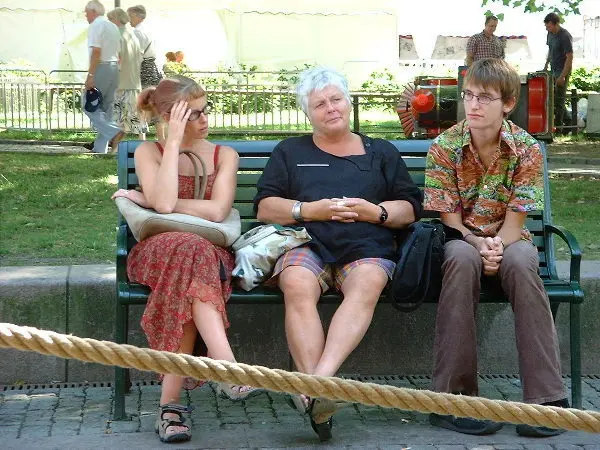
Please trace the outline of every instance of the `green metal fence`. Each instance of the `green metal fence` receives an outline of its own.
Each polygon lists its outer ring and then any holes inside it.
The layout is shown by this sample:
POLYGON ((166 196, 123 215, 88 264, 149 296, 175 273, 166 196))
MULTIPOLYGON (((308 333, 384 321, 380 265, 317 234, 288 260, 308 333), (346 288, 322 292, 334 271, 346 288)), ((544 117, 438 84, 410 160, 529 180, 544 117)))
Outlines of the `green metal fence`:
MULTIPOLYGON (((293 88, 297 73, 291 72, 285 74, 269 72, 230 72, 189 72, 184 74, 201 82, 215 108, 209 119, 211 133, 244 134, 252 133, 269 134, 285 134, 304 133, 311 128, 305 115, 298 106, 293 88)), ((0 128, 19 130, 90 130, 90 123, 81 106, 83 83, 74 81, 55 81, 67 71, 53 71, 47 74, 42 71, 20 71, 16 69, 0 71, 0 128)), ((352 93, 354 110, 352 127, 356 130, 377 133, 400 132, 400 125, 395 110, 399 97, 399 92, 365 93, 352 93)), ((82 71, 73 71, 70 76, 82 71)))

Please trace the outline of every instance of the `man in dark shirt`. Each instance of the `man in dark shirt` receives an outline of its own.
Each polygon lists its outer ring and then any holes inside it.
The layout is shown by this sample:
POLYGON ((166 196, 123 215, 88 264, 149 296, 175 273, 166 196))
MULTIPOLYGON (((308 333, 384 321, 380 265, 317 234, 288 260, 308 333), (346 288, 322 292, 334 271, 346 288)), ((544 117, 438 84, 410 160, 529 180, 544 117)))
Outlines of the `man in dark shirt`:
POLYGON ((548 54, 544 69, 547 70, 549 63, 550 65, 555 85, 554 96, 554 123, 558 130, 565 124, 566 114, 567 114, 565 104, 566 92, 572 67, 573 58, 572 37, 568 31, 560 26, 560 17, 555 13, 550 13, 544 18, 545 27, 548 32, 547 36, 548 54))

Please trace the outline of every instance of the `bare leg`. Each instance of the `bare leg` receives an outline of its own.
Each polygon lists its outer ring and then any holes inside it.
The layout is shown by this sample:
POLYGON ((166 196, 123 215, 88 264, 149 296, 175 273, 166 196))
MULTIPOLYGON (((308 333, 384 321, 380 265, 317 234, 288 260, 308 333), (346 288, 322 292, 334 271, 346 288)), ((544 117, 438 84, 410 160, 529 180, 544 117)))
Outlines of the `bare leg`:
MULTIPOLYGON (((171 403, 180 404, 180 393, 185 377, 169 374, 165 374, 163 378, 160 401, 160 405, 171 403)), ((177 352, 179 353, 192 354, 194 345, 197 335, 195 324, 191 321, 183 325, 183 336, 180 347, 177 352)), ((168 434, 172 434, 187 431, 187 427, 170 426, 166 430, 168 434)), ((178 415, 171 413, 165 413, 163 417, 166 419, 170 419, 174 420, 178 419, 178 415)))
MULTIPOLYGON (((208 354, 212 359, 225 360, 235 362, 235 358, 227 337, 222 315, 212 303, 195 300, 192 306, 192 314, 195 325, 206 345, 208 354)), ((231 395, 242 395, 250 392, 256 389, 249 386, 235 385, 228 386, 232 391, 231 395)))
POLYGON ((146 133, 139 133, 138 137, 140 141, 141 140, 145 140, 146 138, 146 133))
MULTIPOLYGON (((160 402, 161 405, 169 403, 180 403, 180 393, 185 377, 169 374, 165 374, 163 379, 160 402)), ((183 325, 183 336, 180 347, 177 352, 178 353, 192 354, 197 334, 196 328, 193 322, 191 321, 183 325)))
POLYGON ((291 266, 284 269, 279 276, 279 285, 284 294, 285 308, 285 325, 288 344, 292 357, 299 371, 312 374, 323 352, 325 338, 321 321, 317 309, 317 305, 321 292, 321 288, 316 277, 309 269, 298 266, 291 266))
POLYGON ((215 307, 213 303, 195 300, 192 305, 192 315, 195 325, 206 345, 211 358, 222 360, 235 361, 234 356, 227 337, 222 315, 215 307))
POLYGON ((361 341, 370 325, 379 297, 388 280, 386 272, 380 267, 374 264, 363 264, 354 268, 347 277, 341 287, 344 299, 334 315, 330 325, 324 350, 313 374, 325 376, 333 376, 347 357, 361 341))

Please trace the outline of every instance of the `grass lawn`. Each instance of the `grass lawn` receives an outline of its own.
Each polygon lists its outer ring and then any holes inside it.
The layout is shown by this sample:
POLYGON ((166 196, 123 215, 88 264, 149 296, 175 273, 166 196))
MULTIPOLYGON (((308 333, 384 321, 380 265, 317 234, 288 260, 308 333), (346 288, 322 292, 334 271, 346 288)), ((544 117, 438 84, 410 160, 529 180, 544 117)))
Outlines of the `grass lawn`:
MULTIPOLYGON (((109 197, 116 188, 116 160, 113 156, 91 155, 60 155, 29 153, 0 153, 0 210, 2 218, 0 222, 0 265, 57 265, 70 264, 113 263, 115 259, 115 230, 117 222, 117 209, 109 197)), ((600 246, 597 239, 597 228, 600 221, 600 180, 580 179, 552 179, 553 215, 555 224, 566 226, 577 237, 584 251, 584 259, 600 259, 600 246)), ((563 245, 558 243, 559 255, 567 256, 563 245)))

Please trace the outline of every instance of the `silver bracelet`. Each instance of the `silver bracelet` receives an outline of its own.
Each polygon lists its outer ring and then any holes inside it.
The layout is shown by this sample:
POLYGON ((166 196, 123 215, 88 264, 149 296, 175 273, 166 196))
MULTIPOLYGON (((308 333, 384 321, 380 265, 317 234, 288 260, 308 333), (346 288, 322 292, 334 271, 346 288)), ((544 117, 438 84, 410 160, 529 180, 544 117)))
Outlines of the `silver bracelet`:
POLYGON ((295 221, 299 222, 303 222, 303 217, 301 211, 302 203, 304 203, 300 201, 296 201, 293 206, 292 209, 292 217, 295 221))

